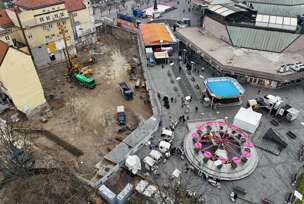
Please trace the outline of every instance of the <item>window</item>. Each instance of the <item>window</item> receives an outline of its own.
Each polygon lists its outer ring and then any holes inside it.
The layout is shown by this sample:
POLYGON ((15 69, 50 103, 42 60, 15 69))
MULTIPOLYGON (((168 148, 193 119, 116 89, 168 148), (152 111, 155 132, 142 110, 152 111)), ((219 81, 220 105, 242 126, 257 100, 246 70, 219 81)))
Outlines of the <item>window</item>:
POLYGON ((47 34, 47 36, 45 36, 45 40, 48 40, 50 38, 47 34))
POLYGON ((42 17, 39 18, 40 22, 44 22, 44 18, 42 17))
POLYGON ((52 34, 52 37, 55 37, 55 34, 52 34))
POLYGON ((51 29, 52 28, 52 24, 50 24, 47 26, 51 29))
POLYGON ((62 25, 65 25, 67 23, 64 21, 63 20, 62 25))
POLYGON ((72 15, 74 16, 72 17, 76 17, 77 15, 77 13, 75 11, 72 15))
POLYGON ((43 28, 43 30, 48 30, 48 26, 46 25, 44 25, 43 28))
POLYGON ((10 40, 10 38, 7 34, 5 37, 6 40, 10 40))
POLYGON ((57 18, 58 18, 58 14, 55 14, 54 17, 57 18))
POLYGON ((64 13, 62 11, 60 14, 61 17, 64 17, 64 13))
POLYGON ((30 35, 29 33, 28 38, 31 39, 32 37, 31 33, 30 35))
POLYGON ((50 20, 50 16, 46 16, 46 20, 49 21, 50 20))

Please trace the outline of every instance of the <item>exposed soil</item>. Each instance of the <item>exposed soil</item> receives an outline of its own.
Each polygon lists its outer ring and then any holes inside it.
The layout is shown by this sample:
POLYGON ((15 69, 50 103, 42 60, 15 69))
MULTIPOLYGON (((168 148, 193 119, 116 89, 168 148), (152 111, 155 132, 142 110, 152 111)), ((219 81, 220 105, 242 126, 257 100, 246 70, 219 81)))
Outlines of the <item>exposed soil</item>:
MULTIPOLYGON (((125 101, 121 95, 118 85, 119 82, 125 81, 134 88, 134 81, 129 81, 129 76, 127 71, 129 62, 137 55, 137 47, 135 42, 127 41, 122 41, 110 35, 103 35, 99 43, 97 43, 94 52, 97 59, 97 63, 91 66, 94 71, 94 75, 97 85, 95 89, 89 90, 74 83, 69 83, 66 79, 66 75, 67 69, 65 64, 56 65, 39 71, 39 75, 41 79, 49 104, 52 108, 53 116, 47 123, 41 124, 38 120, 33 123, 49 130, 61 138, 75 146, 84 152, 83 156, 76 158, 44 137, 38 137, 34 142, 39 148, 44 149, 51 154, 75 166, 76 170, 84 175, 91 177, 95 171, 95 167, 96 163, 102 160, 107 151, 107 145, 114 146, 119 143, 116 138, 124 138, 129 132, 118 134, 119 127, 116 120, 116 105, 125 105, 128 126, 136 127, 140 121, 144 120, 150 117, 152 113, 150 105, 145 103, 143 99, 146 95, 144 89, 136 90, 134 100, 130 101, 125 101)), ((78 55, 78 60, 83 60, 88 57, 88 53, 82 53, 78 55)), ((138 74, 139 79, 141 74, 138 74)))

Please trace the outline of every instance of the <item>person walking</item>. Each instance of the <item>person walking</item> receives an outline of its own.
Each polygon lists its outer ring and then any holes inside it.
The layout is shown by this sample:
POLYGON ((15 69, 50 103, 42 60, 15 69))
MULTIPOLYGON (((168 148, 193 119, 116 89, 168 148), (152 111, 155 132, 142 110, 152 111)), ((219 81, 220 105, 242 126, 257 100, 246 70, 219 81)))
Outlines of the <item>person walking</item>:
POLYGON ((195 112, 198 112, 198 107, 196 105, 195 110, 195 112))

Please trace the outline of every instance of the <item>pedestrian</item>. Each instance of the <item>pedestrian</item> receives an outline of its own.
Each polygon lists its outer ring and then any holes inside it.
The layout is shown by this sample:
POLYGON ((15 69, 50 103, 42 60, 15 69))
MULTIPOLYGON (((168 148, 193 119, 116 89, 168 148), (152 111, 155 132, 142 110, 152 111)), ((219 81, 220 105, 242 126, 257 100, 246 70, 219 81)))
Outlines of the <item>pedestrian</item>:
POLYGON ((189 120, 189 116, 187 116, 186 119, 189 120))
POLYGON ((260 88, 258 91, 258 94, 262 93, 261 92, 260 88))
POLYGON ((164 68, 164 64, 161 65, 162 69, 164 68))
POLYGON ((179 72, 181 72, 182 68, 183 67, 179 66, 179 72))
POLYGON ((198 112, 198 107, 196 105, 195 110, 195 112, 198 112))
POLYGON ((171 103, 173 103, 174 99, 174 97, 171 97, 171 103))
POLYGON ((177 101, 176 97, 174 97, 174 103, 178 102, 177 101))

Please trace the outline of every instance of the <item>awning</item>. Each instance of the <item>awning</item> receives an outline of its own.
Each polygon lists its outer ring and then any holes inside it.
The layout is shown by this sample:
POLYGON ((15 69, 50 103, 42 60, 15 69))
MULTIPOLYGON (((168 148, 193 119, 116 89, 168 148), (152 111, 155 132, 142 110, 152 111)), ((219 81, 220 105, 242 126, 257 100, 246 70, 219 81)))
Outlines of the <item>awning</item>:
POLYGON ((225 17, 232 14, 242 11, 242 10, 232 6, 218 5, 209 5, 208 8, 208 10, 212 11, 224 17, 225 17))
POLYGON ((165 59, 169 58, 167 51, 162 51, 164 52, 154 52, 154 55, 155 59, 165 59))

